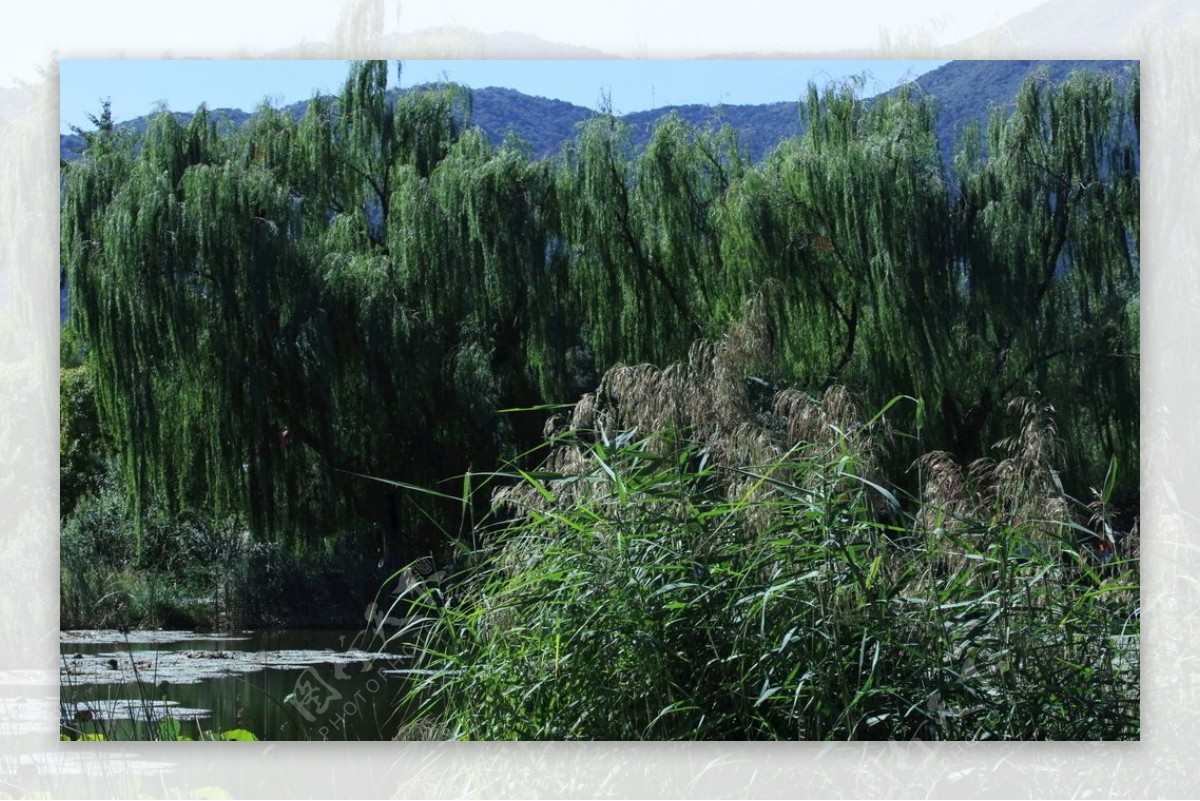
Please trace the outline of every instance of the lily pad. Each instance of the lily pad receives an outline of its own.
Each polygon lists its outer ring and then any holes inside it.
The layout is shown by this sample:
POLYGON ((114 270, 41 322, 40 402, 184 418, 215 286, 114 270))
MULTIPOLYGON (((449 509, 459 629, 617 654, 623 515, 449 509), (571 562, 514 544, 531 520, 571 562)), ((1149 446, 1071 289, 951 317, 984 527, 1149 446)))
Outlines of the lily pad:
POLYGON ((109 685, 128 684, 155 685, 165 682, 173 684, 194 684, 215 678, 261 671, 268 668, 283 669, 298 669, 318 665, 350 665, 378 660, 395 661, 396 655, 355 649, 347 651, 293 649, 272 651, 202 650, 181 650, 165 651, 145 650, 63 655, 60 660, 60 684, 65 685, 109 685))
POLYGON ((169 718, 178 721, 195 721, 211 717, 211 710, 185 707, 174 701, 157 701, 137 699, 105 699, 62 704, 62 710, 65 717, 71 717, 75 721, 85 720, 103 722, 126 721, 144 721, 161 722, 169 718))
POLYGON ((135 645, 167 644, 194 641, 241 641, 250 640, 249 636, 238 634, 199 633, 185 630, 147 630, 131 629, 125 632, 114 629, 96 629, 94 630, 69 630, 60 632, 60 646, 67 647, 73 644, 82 645, 128 644, 135 645))

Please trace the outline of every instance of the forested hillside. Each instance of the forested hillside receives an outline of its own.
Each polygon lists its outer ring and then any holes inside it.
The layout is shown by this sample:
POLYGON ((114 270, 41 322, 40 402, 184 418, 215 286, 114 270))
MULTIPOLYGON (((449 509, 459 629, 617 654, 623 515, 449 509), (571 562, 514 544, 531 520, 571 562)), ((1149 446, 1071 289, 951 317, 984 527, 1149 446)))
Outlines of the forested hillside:
MULTIPOLYGON (((314 100, 301 116, 265 108, 231 132, 211 112, 153 117, 139 143, 103 113, 86 134, 86 156, 66 166, 61 252, 71 294, 66 358, 78 361, 64 408, 64 444, 107 451, 64 461, 64 520, 100 519, 102 498, 123 494, 138 525, 187 516, 192 532, 243 527, 252 539, 297 554, 363 553, 393 565, 430 553, 448 564, 497 538, 492 505, 539 538, 500 558, 507 576, 537 566, 521 559, 586 533, 623 565, 635 531, 671 538, 775 544, 803 529, 851 559, 843 578, 870 605, 884 576, 898 599, 915 593, 900 554, 933 554, 930 537, 1021 531, 1024 559, 1067 551, 1106 550, 1138 515, 1139 289, 1138 76, 1081 73, 1062 83, 1028 79, 985 127, 967 126, 951 171, 938 140, 937 103, 915 87, 866 102, 848 85, 807 88, 804 131, 752 162, 730 128, 695 127, 675 113, 659 119, 643 147, 626 120, 593 115, 553 157, 540 158, 511 138, 498 144, 471 122, 469 92, 456 86, 389 94, 383 62, 354 64, 340 97, 314 100), (787 466, 820 447, 823 473, 787 466), (684 475, 676 493, 654 477, 684 475), (107 479, 95 477, 108 453, 114 466, 107 479)), ((930 575, 964 576, 946 592, 983 592, 1027 574, 990 569, 987 559, 930 563, 930 575)), ((525 736, 628 736, 608 722, 583 729, 529 728, 525 736)), ((798 724, 784 704, 742 734, 760 737, 798 724)), ((850 736, 860 729, 809 721, 789 736, 850 736)))
MULTIPOLYGON (((1059 84, 1075 70, 1120 77, 1133 62, 1062 60, 1058 61, 953 61, 916 79, 919 90, 933 98, 937 109, 935 132, 947 161, 968 123, 985 124, 991 108, 1010 105, 1024 79, 1042 70, 1046 79, 1059 84)), ((472 87, 472 123, 484 131, 492 145, 499 146, 510 132, 528 144, 536 158, 549 157, 575 137, 577 124, 598 114, 592 110, 562 101, 527 95, 512 89, 493 87, 472 87)), ((753 162, 761 159, 779 143, 802 132, 801 107, 805 86, 796 86, 793 96, 770 104, 734 104, 717 107, 699 105, 669 106, 620 116, 630 127, 633 143, 641 148, 648 142, 655 122, 667 114, 677 114, 694 127, 727 125, 737 132, 740 143, 753 162)), ((85 143, 77 133, 60 136, 60 158, 69 161, 78 157, 85 143)), ((209 111, 214 118, 225 119, 236 129, 252 116, 245 110, 220 108, 209 111)), ((118 126, 141 136, 151 119, 142 115, 118 126)), ((299 120, 307 110, 308 100, 289 105, 281 110, 299 120)), ((190 120, 191 112, 177 111, 176 116, 185 126, 190 120)), ((406 91, 420 91, 421 86, 406 91)))

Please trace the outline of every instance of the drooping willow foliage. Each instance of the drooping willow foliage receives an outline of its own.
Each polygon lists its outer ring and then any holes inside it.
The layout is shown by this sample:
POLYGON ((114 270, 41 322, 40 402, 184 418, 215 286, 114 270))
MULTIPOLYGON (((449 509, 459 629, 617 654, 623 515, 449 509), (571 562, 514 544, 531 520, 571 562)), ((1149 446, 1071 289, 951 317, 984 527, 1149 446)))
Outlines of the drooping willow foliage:
POLYGON ((786 142, 760 165, 749 164, 730 130, 693 130, 674 116, 663 120, 645 150, 636 153, 620 120, 604 114, 586 123, 556 159, 532 161, 517 141, 494 147, 470 122, 470 93, 454 85, 399 94, 387 91, 385 62, 354 63, 340 96, 314 99, 300 121, 266 106, 239 132, 224 131, 202 107, 187 125, 161 113, 136 145, 100 116, 85 158, 67 168, 61 251, 69 279, 72 323, 87 343, 104 425, 116 444, 127 484, 137 501, 243 515, 257 531, 303 542, 351 528, 415 551, 459 530, 459 511, 360 477, 376 476, 456 494, 445 479, 485 469, 535 443, 542 428, 536 414, 501 414, 499 409, 575 401, 614 362, 678 362, 696 339, 719 337, 753 295, 766 303, 776 358, 760 378, 814 392, 840 382, 878 401, 904 392, 927 400, 924 446, 973 457, 1002 435, 1006 400, 1038 391, 1058 406, 1077 487, 1098 482, 1113 455, 1136 477, 1138 378, 1138 81, 1079 75, 1061 87, 1028 81, 1011 110, 997 109, 986 132, 966 130, 953 171, 940 161, 930 101, 905 92, 867 104, 845 85, 808 93, 805 136, 786 142))

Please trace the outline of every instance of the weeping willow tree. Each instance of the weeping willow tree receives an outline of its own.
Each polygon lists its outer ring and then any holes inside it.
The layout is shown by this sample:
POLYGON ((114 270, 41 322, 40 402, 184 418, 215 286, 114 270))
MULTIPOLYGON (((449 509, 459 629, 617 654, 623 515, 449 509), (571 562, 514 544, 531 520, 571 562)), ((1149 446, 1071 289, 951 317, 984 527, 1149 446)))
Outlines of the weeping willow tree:
POLYGON ((758 165, 748 164, 730 130, 693 130, 675 116, 661 120, 643 151, 610 113, 591 119, 557 158, 535 163, 515 140, 495 147, 469 123, 470 95, 455 86, 389 93, 385 62, 354 63, 338 97, 313 99, 301 120, 264 106, 240 132, 223 131, 203 108, 185 125, 166 113, 157 115, 138 148, 99 117, 85 158, 68 168, 63 211, 62 260, 69 274, 73 322, 86 342, 104 427, 112 434, 134 500, 243 515, 256 530, 302 542, 351 528, 416 551, 458 530, 460 510, 362 477, 374 476, 459 494, 442 483, 471 469, 484 470, 537 441, 541 420, 498 410, 576 400, 614 362, 680 362, 695 339, 720 337, 752 295, 768 310, 776 363, 761 366, 775 381, 814 391, 845 383, 879 405, 901 392, 926 399, 924 444, 972 458, 1006 433, 1002 410, 1011 397, 1039 392, 1057 404, 1078 483, 1098 483, 1113 455, 1136 477, 1138 272, 1137 79, 1123 90, 1107 79, 1081 76, 1060 87, 1027 82, 1010 114, 998 109, 986 133, 966 131, 952 174, 940 160, 931 101, 904 92, 866 103, 851 85, 808 91, 805 132, 758 165))
POLYGON ((955 358, 965 379, 941 395, 945 418, 953 425, 951 445, 959 451, 977 450, 981 432, 994 429, 993 412, 1011 396, 1041 392, 1061 410, 1061 426, 1077 476, 1093 476, 1111 457, 1119 457, 1129 478, 1123 482, 1128 494, 1137 493, 1139 372, 1139 74, 1134 70, 1120 91, 1114 79, 1080 72, 1058 89, 1034 78, 1025 84, 1010 115, 992 114, 984 156, 979 130, 969 130, 957 160, 958 185, 952 218, 961 273, 961 309, 955 317, 955 358))
POLYGON ((203 107, 185 127, 166 112, 155 117, 137 153, 107 126, 95 131, 88 156, 69 171, 63 219, 63 258, 70 276, 72 316, 90 343, 105 427, 113 432, 134 499, 243 515, 257 530, 301 541, 350 527, 414 537, 442 515, 361 477, 369 474, 429 487, 477 462, 490 466, 500 446, 494 412, 503 401, 528 402, 557 372, 539 368, 554 356, 542 337, 558 333, 544 319, 529 326, 528 304, 553 305, 552 269, 542 217, 548 204, 541 168, 491 147, 467 127, 467 95, 454 87, 397 96, 386 89, 385 63, 356 63, 337 99, 315 98, 301 121, 264 107, 237 136, 222 136, 203 107))
POLYGON ((822 94, 811 86, 806 107, 807 135, 783 145, 763 167, 740 184, 726 199, 728 226, 723 244, 744 293, 764 285, 775 309, 778 348, 788 379, 820 390, 836 383, 871 383, 881 388, 906 386, 916 394, 928 393, 944 382, 947 355, 940 340, 944 320, 953 314, 953 262, 947 188, 934 136, 932 109, 903 92, 897 97, 883 99, 868 108, 857 97, 852 85, 830 87, 822 94))
POLYGON ((879 405, 899 392, 923 397, 929 411, 924 447, 945 448, 965 458, 976 458, 1004 434, 1003 407, 1012 397, 1040 393, 1059 406, 1078 489, 1117 456, 1136 487, 1138 374, 1137 76, 1120 92, 1113 79, 1079 74, 1059 88, 1034 77, 1023 86, 1012 113, 997 109, 991 117, 986 152, 978 131, 966 131, 952 177, 941 161, 933 131, 933 104, 906 91, 868 103, 857 98, 853 84, 809 91, 806 135, 788 142, 724 196, 724 258, 743 293, 764 287, 772 306, 783 380, 816 390, 838 382, 853 385, 879 405))
POLYGON ((590 341, 600 363, 647 360, 663 363, 679 358, 695 339, 716 333, 740 302, 731 302, 725 283, 720 244, 719 200, 746 167, 730 131, 692 131, 677 117, 671 115, 657 125, 645 150, 639 155, 634 152, 628 127, 608 113, 584 123, 580 134, 561 159, 556 175, 563 235, 571 248, 573 294, 584 314, 590 341))

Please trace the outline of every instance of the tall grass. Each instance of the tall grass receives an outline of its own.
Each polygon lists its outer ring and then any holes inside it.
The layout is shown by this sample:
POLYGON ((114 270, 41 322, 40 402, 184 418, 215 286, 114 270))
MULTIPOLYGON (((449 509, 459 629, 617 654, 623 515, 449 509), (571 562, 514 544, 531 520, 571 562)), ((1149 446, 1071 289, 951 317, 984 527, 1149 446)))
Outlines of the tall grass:
POLYGON ((1139 729, 1137 560, 1098 558, 1089 545, 1101 497, 1090 508, 1063 495, 1050 469, 1056 455, 1051 410, 1033 401, 1014 406, 1019 433, 999 446, 999 461, 960 468, 945 454, 929 454, 913 467, 922 471, 922 498, 897 497, 876 470, 902 401, 866 421, 847 392, 834 388, 818 399, 787 391, 776 394, 769 408, 756 408, 738 366, 756 351, 752 325, 716 345, 698 344, 686 366, 617 368, 552 432, 543 470, 513 472, 516 482, 495 494, 497 518, 477 532, 480 543, 455 582, 415 585, 391 612, 408 615, 402 638, 413 654, 405 736, 483 739, 1136 739, 1139 729))

